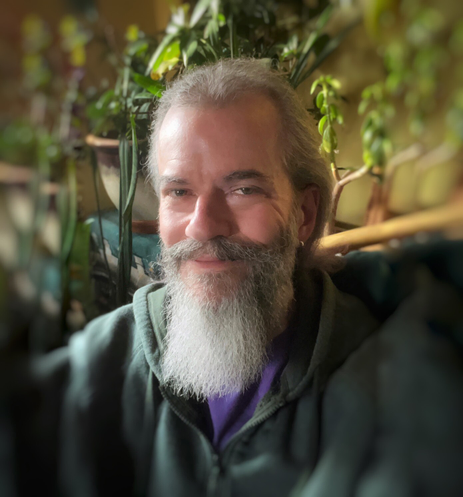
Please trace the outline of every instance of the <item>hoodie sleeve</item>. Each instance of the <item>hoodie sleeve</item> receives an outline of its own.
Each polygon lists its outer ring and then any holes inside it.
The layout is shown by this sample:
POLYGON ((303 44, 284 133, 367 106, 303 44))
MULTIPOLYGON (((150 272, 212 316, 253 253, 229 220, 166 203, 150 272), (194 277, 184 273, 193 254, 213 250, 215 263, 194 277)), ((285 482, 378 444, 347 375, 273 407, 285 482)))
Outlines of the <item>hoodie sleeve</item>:
MULTIPOLYGON (((91 473, 101 461, 101 444, 107 433, 96 436, 94 432, 97 426, 105 426, 109 433, 120 420, 120 412, 108 412, 109 406, 119 405, 126 366, 133 354, 133 336, 134 320, 130 305, 90 322, 84 330, 72 336, 68 345, 38 358, 29 357, 2 365, 0 408, 0 496, 5 497, 39 495, 85 495, 89 497, 97 493, 91 473), (82 464, 86 456, 94 464, 82 464), (100 417, 92 423, 95 414, 100 417), (85 465, 87 475, 82 474, 85 465), (93 446, 88 443, 89 439, 93 440, 93 446)), ((111 443, 117 446, 120 441, 109 440, 107 449, 111 450, 111 443)))

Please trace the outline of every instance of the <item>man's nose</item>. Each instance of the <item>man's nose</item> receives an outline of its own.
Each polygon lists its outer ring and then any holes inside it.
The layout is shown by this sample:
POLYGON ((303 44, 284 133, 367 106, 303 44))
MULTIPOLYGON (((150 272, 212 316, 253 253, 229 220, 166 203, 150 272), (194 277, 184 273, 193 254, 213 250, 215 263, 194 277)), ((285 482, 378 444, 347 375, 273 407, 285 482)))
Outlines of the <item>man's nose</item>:
POLYGON ((229 237, 234 234, 237 230, 233 215, 227 203, 223 192, 213 192, 213 193, 201 195, 197 198, 193 215, 185 231, 186 236, 200 242, 204 242, 219 236, 229 237))

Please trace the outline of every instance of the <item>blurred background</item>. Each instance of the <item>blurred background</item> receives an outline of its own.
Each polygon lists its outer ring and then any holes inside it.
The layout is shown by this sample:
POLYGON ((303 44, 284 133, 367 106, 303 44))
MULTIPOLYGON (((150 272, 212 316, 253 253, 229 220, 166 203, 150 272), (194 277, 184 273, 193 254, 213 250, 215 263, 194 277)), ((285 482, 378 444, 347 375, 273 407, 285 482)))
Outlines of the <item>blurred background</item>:
MULTIPOLYGON (((283 74, 299 94, 314 119, 314 131, 335 178, 334 207, 327 234, 375 225, 419 212, 428 212, 434 227, 462 210, 463 184, 461 145, 463 141, 463 3, 459 0, 305 0, 291 1, 261 0, 174 0, 66 0, 9 0, 0 19, 0 351, 10 354, 15 351, 44 352, 65 343, 70 334, 83 327, 88 320, 130 301, 134 291, 158 275, 157 199, 146 179, 145 162, 150 116, 167 83, 193 67, 227 57, 251 56, 283 74)), ((456 229, 448 236, 461 238, 461 230, 456 229)))

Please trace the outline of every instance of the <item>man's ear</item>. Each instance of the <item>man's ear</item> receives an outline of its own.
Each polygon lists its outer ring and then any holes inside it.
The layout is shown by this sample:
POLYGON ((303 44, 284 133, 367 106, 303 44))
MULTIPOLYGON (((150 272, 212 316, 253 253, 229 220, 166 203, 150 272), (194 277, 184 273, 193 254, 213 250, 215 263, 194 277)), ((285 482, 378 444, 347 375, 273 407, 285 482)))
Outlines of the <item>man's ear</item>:
POLYGON ((298 237, 300 241, 305 242, 312 234, 315 227, 320 197, 320 193, 318 187, 314 185, 308 185, 300 194, 299 204, 300 206, 299 214, 298 237))

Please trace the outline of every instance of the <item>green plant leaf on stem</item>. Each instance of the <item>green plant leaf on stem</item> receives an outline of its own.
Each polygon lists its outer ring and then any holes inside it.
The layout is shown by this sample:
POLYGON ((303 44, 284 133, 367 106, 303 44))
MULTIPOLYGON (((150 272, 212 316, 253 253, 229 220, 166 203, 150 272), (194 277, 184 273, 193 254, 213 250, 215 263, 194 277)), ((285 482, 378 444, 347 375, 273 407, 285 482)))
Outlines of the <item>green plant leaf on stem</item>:
POLYGON ((364 113, 369 105, 369 100, 362 100, 359 105, 358 110, 358 114, 360 114, 360 115, 364 113))
POLYGON ((148 45, 147 41, 140 39, 129 44, 127 47, 126 51, 129 56, 133 56, 135 55, 140 54, 147 50, 149 45, 148 45))
POLYGON ((316 98, 316 106, 320 109, 321 109, 325 102, 325 98, 323 92, 319 92, 316 98))
POLYGON ((217 61, 219 57, 212 45, 206 40, 202 40, 203 48, 210 54, 211 54, 213 59, 211 60, 217 61))
POLYGON ((127 99, 129 85, 130 73, 130 68, 128 67, 124 67, 123 73, 122 88, 122 95, 124 99, 127 99))
POLYGON ((149 76, 152 71, 156 71, 157 67, 161 64, 161 56, 163 52, 170 44, 170 43, 174 41, 178 35, 177 33, 172 33, 166 35, 161 42, 150 59, 148 63, 147 68, 145 72, 145 76, 149 76))
POLYGON ((309 56, 312 51, 315 42, 318 36, 318 32, 314 32, 310 34, 310 35, 302 49, 301 53, 294 67, 289 80, 290 84, 295 88, 299 85, 298 81, 301 74, 307 62, 309 56))
POLYGON ((130 187, 129 180, 129 144, 124 130, 120 139, 119 149, 120 167, 120 184, 119 207, 119 249, 117 287, 117 306, 124 305, 128 300, 128 292, 130 280, 131 254, 131 240, 129 235, 131 220, 124 216, 124 207, 127 202, 128 192, 130 187))
POLYGON ((332 127, 328 127, 324 130, 323 135, 322 146, 325 151, 325 152, 330 153, 336 149, 337 147, 337 137, 335 132, 333 128, 332 127))
POLYGON ((73 277, 70 282, 70 297, 78 300, 83 303, 84 309, 88 310, 88 308, 92 306, 94 298, 93 291, 93 286, 91 282, 90 274, 91 274, 89 257, 90 251, 91 227, 93 220, 88 220, 84 222, 77 222, 76 225, 74 240, 69 258, 69 264, 78 270, 77 277, 73 277))
POLYGON ((320 120, 318 124, 318 130, 320 134, 320 135, 324 135, 323 134, 324 127, 328 118, 328 116, 324 115, 320 120))
POLYGON ((138 144, 136 132, 136 127, 134 115, 131 115, 130 120, 132 136, 132 153, 131 174, 129 191, 127 197, 126 203, 124 207, 124 217, 128 215, 130 210, 130 220, 132 213, 132 208, 134 200, 136 189, 137 180, 138 164, 138 144))
POLYGON ((213 0, 199 0, 196 5, 191 15, 190 21, 189 25, 192 29, 203 16, 206 11, 210 6, 213 0))
POLYGON ((213 43, 215 44, 218 40, 219 26, 218 22, 214 19, 210 19, 208 22, 204 31, 204 38, 210 38, 213 43))
POLYGON ((153 95, 157 97, 161 97, 163 92, 165 89, 164 85, 159 82, 152 79, 146 76, 137 73, 133 73, 133 80, 140 86, 144 89, 149 92, 153 95))
POLYGON ((238 49, 236 31, 236 24, 234 20, 234 16, 230 14, 229 20, 228 18, 227 25, 229 30, 230 42, 230 51, 231 57, 232 59, 237 57, 238 55, 238 49))
POLYGON ((323 11, 320 15, 316 23, 316 27, 318 31, 324 28, 328 22, 331 17, 333 11, 333 7, 332 5, 328 5, 323 11))
POLYGON ((67 164, 68 181, 67 190, 67 213, 65 223, 61 225, 62 233, 61 256, 63 265, 67 263, 72 248, 77 222, 77 188, 76 167, 74 159, 68 159, 67 164))
POLYGON ((92 148, 90 148, 90 156, 93 173, 92 177, 96 202, 97 210, 98 227, 99 231, 100 241, 103 252, 103 256, 108 278, 110 285, 111 290, 113 286, 111 273, 105 249, 103 227, 102 227, 101 204, 99 190, 99 177, 97 160, 95 150, 92 148))
POLYGON ((182 50, 183 60, 185 68, 186 67, 188 67, 188 62, 190 57, 194 54, 198 47, 198 43, 196 39, 194 39, 190 42, 189 42, 186 48, 182 50))
POLYGON ((313 82, 310 90, 310 94, 313 94, 315 90, 320 83, 320 78, 317 79, 313 82))
POLYGON ((312 75, 312 74, 332 53, 336 50, 347 35, 359 22, 359 20, 355 20, 347 26, 339 33, 328 42, 324 48, 323 48, 309 68, 301 77, 296 80, 295 85, 293 84, 295 88, 312 75))

